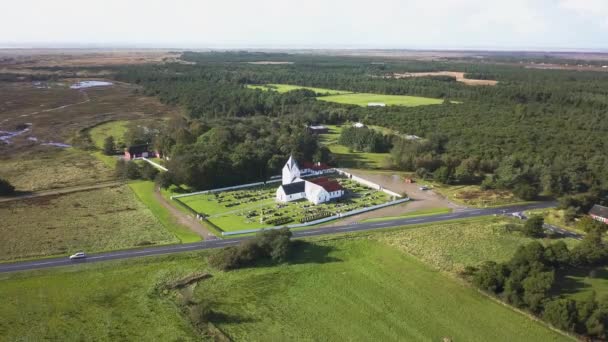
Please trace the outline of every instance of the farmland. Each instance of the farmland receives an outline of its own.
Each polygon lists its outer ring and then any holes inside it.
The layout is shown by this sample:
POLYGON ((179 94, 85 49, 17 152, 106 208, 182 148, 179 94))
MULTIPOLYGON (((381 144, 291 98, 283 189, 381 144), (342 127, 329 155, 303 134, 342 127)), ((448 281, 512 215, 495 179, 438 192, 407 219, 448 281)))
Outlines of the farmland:
MULTIPOLYGON (((455 340, 478 341, 508 341, 569 340, 538 323, 495 302, 395 248, 374 240, 384 234, 378 233, 315 240, 301 245, 289 263, 273 267, 264 266, 228 272, 212 272, 212 277, 198 284, 194 291, 194 300, 209 303, 214 313, 213 323, 232 339, 253 341, 306 339, 311 340, 440 340, 445 337, 455 340)), ((168 339, 194 340, 199 338, 170 298, 155 289, 160 285, 206 267, 202 252, 85 266, 77 270, 61 269, 0 276, 0 290, 4 295, 0 301, 0 331, 10 339, 14 337, 48 338, 62 340, 73 338, 86 331, 88 337, 99 339, 168 339), (39 318, 31 322, 27 317, 39 318), (43 306, 38 298, 44 298, 43 306)))
POLYGON ((310 90, 314 92, 319 96, 334 95, 349 94, 353 92, 347 91, 337 90, 331 89, 311 87, 283 84, 267 84, 265 85, 248 85, 247 87, 251 89, 258 89, 268 91, 276 91, 280 93, 283 93, 295 90, 304 89, 310 90))
POLYGON ((383 103, 389 106, 403 106, 412 107, 426 105, 442 104, 444 100, 425 97, 401 95, 389 95, 365 93, 358 93, 354 92, 330 89, 300 86, 285 84, 269 84, 267 85, 248 85, 248 88, 255 89, 259 89, 269 91, 276 91, 282 93, 300 89, 306 89, 314 91, 317 95, 317 99, 323 101, 361 106, 366 106, 370 103, 383 103))
POLYGON ((368 106, 368 103, 382 103, 388 106, 402 106, 411 107, 442 104, 444 100, 431 98, 415 96, 399 95, 389 95, 365 93, 351 93, 353 94, 335 95, 325 96, 316 98, 319 100, 343 104, 355 105, 364 107, 368 106))
POLYGON ((198 213, 206 216, 208 221, 214 224, 224 231, 233 231, 262 228, 273 225, 273 220, 279 220, 280 225, 300 223, 307 217, 321 218, 350 211, 355 209, 387 202, 391 198, 383 192, 370 189, 350 180, 342 178, 337 178, 346 191, 346 197, 335 202, 314 205, 305 200, 286 203, 277 204, 275 200, 275 192, 280 183, 271 183, 267 185, 215 193, 199 194, 178 199, 198 213))
POLYGON ((66 254, 79 250, 90 252, 103 251, 149 245, 173 243, 179 242, 159 221, 146 206, 139 201, 127 186, 121 186, 55 196, 49 196, 0 204, 0 217, 2 217, 2 238, 0 242, 0 260, 8 260, 66 254))

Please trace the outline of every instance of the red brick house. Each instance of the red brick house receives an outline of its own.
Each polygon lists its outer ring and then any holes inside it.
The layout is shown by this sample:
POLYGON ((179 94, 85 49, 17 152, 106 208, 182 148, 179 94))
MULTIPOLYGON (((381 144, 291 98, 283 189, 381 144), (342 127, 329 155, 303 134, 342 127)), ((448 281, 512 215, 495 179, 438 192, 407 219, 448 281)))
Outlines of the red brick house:
POLYGON ((594 205, 592 209, 589 212, 589 214, 593 219, 603 223, 608 224, 608 207, 606 207, 598 205, 594 205))
POLYGON ((156 158, 154 157, 161 158, 160 152, 151 150, 150 144, 143 144, 141 145, 134 145, 129 147, 125 149, 124 156, 124 160, 131 160, 139 158, 156 158))

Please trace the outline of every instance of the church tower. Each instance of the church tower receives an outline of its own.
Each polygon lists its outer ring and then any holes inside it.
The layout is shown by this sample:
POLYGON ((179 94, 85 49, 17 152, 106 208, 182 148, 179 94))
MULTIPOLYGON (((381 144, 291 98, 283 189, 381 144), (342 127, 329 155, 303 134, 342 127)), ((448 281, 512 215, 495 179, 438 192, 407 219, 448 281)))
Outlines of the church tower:
POLYGON ((282 170, 282 184, 285 185, 293 183, 294 181, 300 177, 300 171, 296 161, 295 161, 291 155, 290 156, 290 157, 285 165, 282 170))

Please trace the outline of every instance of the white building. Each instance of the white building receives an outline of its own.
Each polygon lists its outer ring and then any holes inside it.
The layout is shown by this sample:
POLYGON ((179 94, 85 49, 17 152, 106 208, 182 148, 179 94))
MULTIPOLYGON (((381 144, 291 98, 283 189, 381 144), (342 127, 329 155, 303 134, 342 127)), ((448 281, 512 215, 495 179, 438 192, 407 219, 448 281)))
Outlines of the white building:
POLYGON ((295 160, 290 156, 282 171, 282 185, 276 190, 276 201, 284 203, 289 202, 305 198, 309 201, 316 205, 322 203, 344 196, 344 190, 337 181, 326 178, 319 178, 308 180, 304 180, 300 178, 300 170, 295 160))
POLYGON ((384 107, 387 105, 384 103, 374 102, 370 102, 369 104, 368 102, 368 107, 384 107))
POLYGON ((353 124, 353 127, 356 128, 362 128, 367 127, 364 124, 360 122, 357 122, 353 124))

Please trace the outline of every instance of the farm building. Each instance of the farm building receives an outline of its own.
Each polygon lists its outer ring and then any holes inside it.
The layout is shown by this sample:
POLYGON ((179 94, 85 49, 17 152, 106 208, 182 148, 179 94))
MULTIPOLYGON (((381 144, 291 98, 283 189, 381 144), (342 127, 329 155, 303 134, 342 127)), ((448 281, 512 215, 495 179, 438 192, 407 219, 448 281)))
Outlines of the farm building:
POLYGON ((344 196, 344 190, 340 184, 335 180, 329 179, 324 177, 308 180, 304 180, 300 178, 300 170, 295 160, 290 156, 282 171, 282 185, 276 190, 276 200, 283 203, 297 200, 305 198, 309 201, 316 205, 322 203, 344 196))
POLYGON ((328 128, 326 126, 320 125, 312 125, 307 127, 309 132, 309 133, 316 134, 325 134, 329 132, 328 128))
POLYGON ((589 210, 589 215, 595 220, 608 224, 608 207, 606 207, 598 205, 594 205, 590 211, 589 210))
POLYGON ((368 107, 384 107, 387 105, 384 103, 374 102, 370 102, 366 105, 368 105, 368 107))
POLYGON ((152 158, 156 157, 160 158, 160 153, 156 151, 152 151, 149 144, 142 144, 140 145, 134 145, 129 147, 125 149, 124 156, 124 160, 131 160, 139 158, 152 158))

